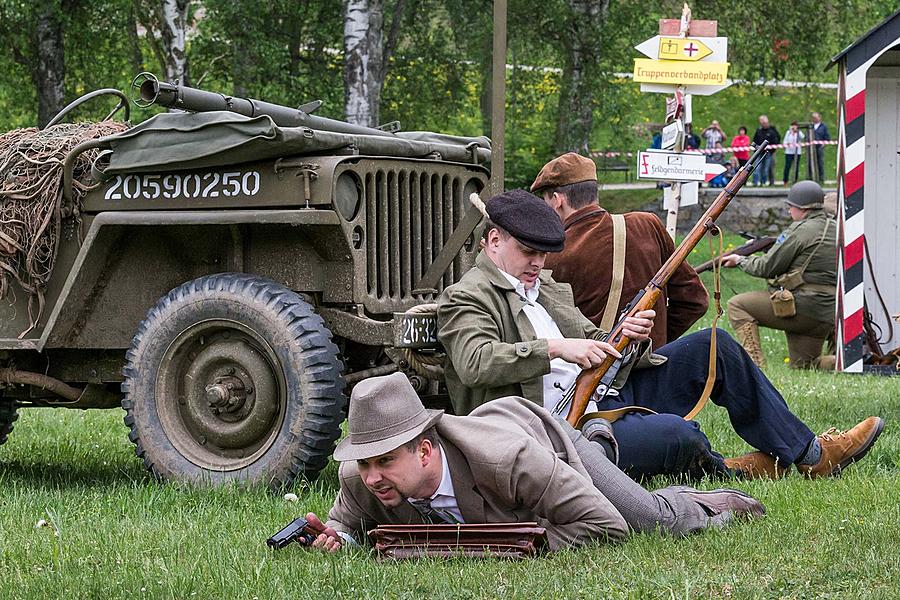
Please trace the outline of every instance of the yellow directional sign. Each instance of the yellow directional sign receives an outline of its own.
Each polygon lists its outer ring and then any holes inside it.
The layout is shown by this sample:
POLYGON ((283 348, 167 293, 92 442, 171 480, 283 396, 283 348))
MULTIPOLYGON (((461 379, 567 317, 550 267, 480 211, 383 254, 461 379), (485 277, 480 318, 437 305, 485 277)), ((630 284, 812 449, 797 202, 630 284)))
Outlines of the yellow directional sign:
POLYGON ((689 62, 643 59, 635 59, 634 74, 634 81, 644 83, 672 84, 689 86, 694 85, 725 85, 729 63, 725 62, 689 62))
POLYGON ((699 39, 693 38, 659 37, 659 45, 658 58, 662 60, 693 61, 698 61, 712 54, 713 51, 699 39))

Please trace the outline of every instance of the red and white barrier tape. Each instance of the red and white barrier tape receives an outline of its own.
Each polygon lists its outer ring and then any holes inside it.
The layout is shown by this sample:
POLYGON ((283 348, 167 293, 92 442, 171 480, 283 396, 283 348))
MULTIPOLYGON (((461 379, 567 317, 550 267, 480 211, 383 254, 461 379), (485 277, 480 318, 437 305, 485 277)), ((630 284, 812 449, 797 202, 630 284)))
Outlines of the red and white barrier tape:
MULTIPOLYGON (((755 149, 750 146, 736 146, 732 147, 725 147, 717 149, 695 149, 685 150, 685 152, 707 154, 715 154, 738 151, 752 151, 755 149)), ((817 140, 807 142, 788 144, 770 144, 768 148, 775 149, 781 149, 791 147, 800 147, 816 145, 826 146, 827 145, 835 145, 839 142, 835 140, 817 140)), ((593 158, 598 158, 625 157, 632 158, 637 156, 638 152, 607 151, 593 151, 588 154, 593 158)))

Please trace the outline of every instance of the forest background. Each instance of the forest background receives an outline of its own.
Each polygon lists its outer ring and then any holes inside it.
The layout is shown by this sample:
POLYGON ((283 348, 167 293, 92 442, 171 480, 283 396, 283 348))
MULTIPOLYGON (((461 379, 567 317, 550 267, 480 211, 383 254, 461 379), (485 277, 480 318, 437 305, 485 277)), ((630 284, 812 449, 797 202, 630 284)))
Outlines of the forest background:
MULTIPOLYGON (((398 119, 405 130, 433 130, 462 135, 490 134, 491 0, 200 0, 46 0, 42 2, 0 0, 0 131, 44 124, 68 102, 93 89, 111 87, 126 90, 135 74, 146 71, 196 87, 293 106, 317 99, 325 102, 316 114, 374 126, 398 119)), ((645 3, 628 0, 509 0, 507 75, 506 187, 525 186, 548 158, 565 151, 615 150, 630 151, 648 147, 651 127, 663 119, 663 95, 640 93, 638 84, 620 75, 632 71, 633 46, 657 33, 657 19, 680 16, 682 3, 672 0, 645 3)), ((893 0, 822 0, 731 2, 696 0, 690 3, 695 18, 719 20, 719 35, 729 37, 730 78, 745 80, 711 97, 697 98, 694 110, 695 132, 717 118, 730 137, 743 124, 753 133, 759 113, 767 113, 782 133, 791 120, 807 120, 811 111, 820 111, 835 136, 835 91, 812 85, 796 87, 770 84, 774 78, 813 84, 836 82, 836 68, 825 70, 830 58, 896 9, 893 0)), ((87 105, 75 117, 97 119, 106 114, 103 106, 87 105)), ((150 117, 158 108, 132 111, 133 123, 150 117)))

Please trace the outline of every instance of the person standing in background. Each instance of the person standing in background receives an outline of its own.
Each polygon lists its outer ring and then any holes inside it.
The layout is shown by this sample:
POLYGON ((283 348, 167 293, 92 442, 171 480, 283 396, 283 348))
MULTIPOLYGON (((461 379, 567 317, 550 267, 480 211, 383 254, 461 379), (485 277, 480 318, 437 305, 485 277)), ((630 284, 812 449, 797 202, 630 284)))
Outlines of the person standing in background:
MULTIPOLYGON (((812 112, 811 117, 813 125, 813 130, 812 141, 830 141, 830 135, 827 127, 821 119, 821 115, 817 112, 812 112)), ((814 144, 815 152, 815 156, 817 168, 817 180, 821 185, 824 180, 824 145, 814 144)))
POLYGON ((715 148, 717 143, 722 143, 725 141, 726 137, 717 120, 712 120, 710 125, 701 132, 701 136, 705 139, 705 149, 711 149, 715 148))
POLYGON ((750 145, 750 139, 747 133, 747 129, 745 126, 741 126, 738 131, 738 135, 734 136, 731 142, 731 146, 736 148, 740 147, 746 149, 740 150, 734 150, 732 155, 737 159, 739 167, 743 167, 749 159, 750 155, 749 149, 747 149, 750 145))
POLYGON ((684 150, 699 149, 701 144, 697 135, 693 133, 692 127, 692 123, 687 123, 685 125, 684 150))
MULTIPOLYGON (((758 167, 753 173, 753 185, 765 185, 767 181, 770 186, 773 184, 772 172, 774 168, 774 155, 776 150, 770 147, 763 156, 758 167)), ((753 140, 754 144, 759 145, 766 141, 770 144, 778 144, 781 140, 780 134, 775 127, 770 125, 769 118, 765 115, 760 115, 759 120, 760 127, 756 130, 753 140)))
POLYGON ((799 170, 800 158, 802 154, 802 148, 800 145, 805 139, 804 134, 800 131, 797 121, 793 121, 790 126, 789 130, 785 133, 782 143, 786 146, 784 150, 785 156, 785 163, 783 173, 783 184, 786 185, 791 177, 791 169, 796 159, 796 163, 792 180, 796 183, 797 177, 797 171, 799 170))

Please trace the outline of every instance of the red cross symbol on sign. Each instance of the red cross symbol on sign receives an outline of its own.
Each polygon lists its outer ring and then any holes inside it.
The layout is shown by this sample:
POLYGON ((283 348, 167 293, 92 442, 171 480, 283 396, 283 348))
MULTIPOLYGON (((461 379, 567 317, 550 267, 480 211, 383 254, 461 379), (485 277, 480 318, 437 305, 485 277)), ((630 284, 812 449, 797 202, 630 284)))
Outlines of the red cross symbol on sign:
POLYGON ((687 55, 692 57, 694 52, 698 52, 699 50, 691 41, 685 48, 684 46, 684 51, 687 55))

